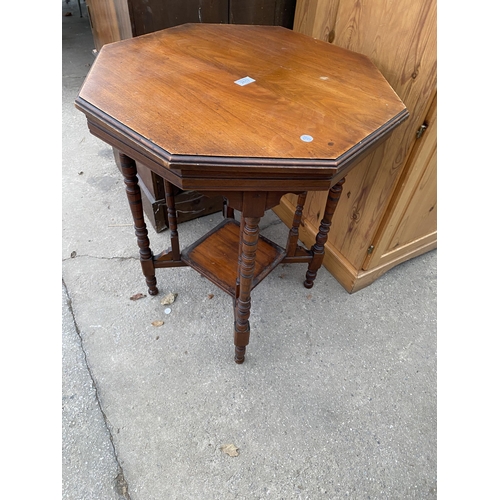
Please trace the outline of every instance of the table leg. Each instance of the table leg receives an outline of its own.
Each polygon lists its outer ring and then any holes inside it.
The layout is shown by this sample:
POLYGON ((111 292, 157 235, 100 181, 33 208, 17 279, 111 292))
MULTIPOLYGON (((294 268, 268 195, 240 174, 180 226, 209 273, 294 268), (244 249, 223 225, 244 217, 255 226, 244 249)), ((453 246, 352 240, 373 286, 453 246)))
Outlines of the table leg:
POLYGON ((290 229, 288 238, 286 252, 287 256, 294 256, 296 252, 298 243, 299 233, 299 227, 302 217, 302 213, 306 198, 307 192, 304 192, 299 195, 297 200, 296 209, 293 220, 292 225, 290 229))
POLYGON ((154 295, 158 294, 158 289, 156 285, 155 268, 154 269, 153 255, 151 251, 147 228, 145 223, 140 189, 138 185, 137 170, 135 161, 126 155, 120 152, 119 157, 120 165, 126 186, 126 192, 134 223, 135 233, 140 251, 139 250, 141 264, 143 273, 146 279, 149 294, 154 295))
POLYGON ((235 322, 234 333, 235 355, 235 362, 239 364, 243 363, 246 349, 249 342, 250 332, 249 315, 250 317, 251 300, 250 295, 255 265, 255 259, 259 235, 259 225, 260 217, 242 217, 242 224, 244 224, 240 249, 239 280, 239 291, 235 301, 235 322))
POLYGON ((228 205, 228 200, 224 198, 223 203, 223 215, 225 218, 229 218, 234 219, 234 209, 228 205))
POLYGON ((320 224, 319 230, 316 237, 316 241, 312 249, 313 257, 308 267, 306 274, 306 279, 304 282, 304 286, 309 289, 313 287, 317 272, 321 266, 324 256, 324 246, 327 241, 333 215, 337 206, 340 197, 342 192, 342 187, 346 179, 342 179, 330 189, 325 208, 324 216, 320 224))
POLYGON ((172 258, 177 261, 180 260, 180 250, 178 233, 177 228, 177 217, 176 213, 175 204, 174 190, 173 185, 169 182, 165 180, 164 184, 165 186, 166 194, 167 214, 170 232, 172 253, 172 258))

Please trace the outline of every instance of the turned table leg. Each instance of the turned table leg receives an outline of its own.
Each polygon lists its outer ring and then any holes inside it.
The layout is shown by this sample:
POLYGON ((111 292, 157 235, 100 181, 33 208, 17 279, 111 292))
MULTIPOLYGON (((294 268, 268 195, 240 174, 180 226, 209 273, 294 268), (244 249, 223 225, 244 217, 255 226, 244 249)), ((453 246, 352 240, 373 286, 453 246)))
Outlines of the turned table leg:
POLYGON ((235 301, 235 320, 234 333, 235 355, 235 362, 239 364, 243 363, 246 349, 249 342, 250 332, 249 315, 250 317, 251 300, 250 295, 255 265, 255 259, 259 235, 259 225, 260 217, 243 217, 241 222, 244 226, 242 233, 240 248, 239 277, 239 281, 238 294, 235 301))
POLYGON ((333 215, 336 208, 342 192, 342 187, 346 179, 342 179, 330 189, 325 208, 324 216, 320 224, 319 230, 316 237, 316 241, 314 245, 311 249, 313 254, 313 258, 309 264, 306 274, 306 278, 304 282, 304 286, 309 289, 313 287, 317 272, 321 266, 324 256, 324 247, 327 241, 333 215))
POLYGON ((156 285, 155 268, 154 269, 153 255, 150 248, 150 243, 144 217, 142 201, 140 189, 138 185, 137 170, 135 161, 123 153, 119 153, 120 166, 126 186, 126 192, 130 208, 133 216, 135 232, 139 248, 140 258, 143 273, 146 279, 149 294, 154 295, 158 294, 158 289, 156 285))
POLYGON ((304 192, 299 195, 297 199, 296 209, 293 220, 292 225, 290 229, 288 238, 286 252, 287 256, 291 256, 295 255, 297 248, 299 236, 299 228, 302 217, 303 207, 305 203, 307 192, 304 192))
POLYGON ((175 204, 174 190, 173 185, 169 182, 165 180, 166 200, 167 210, 167 214, 170 232, 172 255, 173 260, 180 261, 180 250, 178 233, 177 228, 177 217, 176 213, 175 204))

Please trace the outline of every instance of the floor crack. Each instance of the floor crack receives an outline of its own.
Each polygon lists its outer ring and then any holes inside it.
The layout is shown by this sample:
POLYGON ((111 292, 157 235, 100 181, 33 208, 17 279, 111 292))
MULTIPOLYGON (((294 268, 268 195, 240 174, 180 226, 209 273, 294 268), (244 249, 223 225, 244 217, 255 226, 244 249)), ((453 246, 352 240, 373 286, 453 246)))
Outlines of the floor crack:
POLYGON ((283 224, 284 223, 280 220, 282 219, 276 219, 261 227, 260 226, 260 231, 262 231, 267 229, 270 227, 283 224))
POLYGON ((137 261, 141 259, 137 256, 137 257, 132 256, 124 257, 112 257, 96 256, 84 254, 76 254, 69 257, 63 258, 62 260, 63 262, 73 260, 71 259, 80 258, 91 258, 101 260, 112 260, 125 261, 132 260, 137 261))
POLYGON ((127 500, 131 500, 131 499, 128 489, 128 484, 125 478, 117 453, 111 430, 111 426, 102 406, 96 382, 88 362, 87 355, 83 345, 83 339, 76 320, 71 299, 65 282, 63 278, 62 283, 66 295, 67 305, 73 320, 74 327, 79 339, 81 350, 83 354, 85 366, 91 379, 96 401, 99 409, 103 417, 104 421, 109 437, 112 449, 113 456, 116 462, 118 469, 118 474, 114 479, 115 491, 119 494, 121 499, 127 500))

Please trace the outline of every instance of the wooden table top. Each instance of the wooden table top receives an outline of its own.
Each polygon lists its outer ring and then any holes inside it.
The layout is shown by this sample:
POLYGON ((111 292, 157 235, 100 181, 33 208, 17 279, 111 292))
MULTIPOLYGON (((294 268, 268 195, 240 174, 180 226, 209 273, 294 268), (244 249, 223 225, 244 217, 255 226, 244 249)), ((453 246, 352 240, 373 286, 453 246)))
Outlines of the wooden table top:
POLYGON ((288 166, 336 170, 376 144, 409 115, 405 106, 378 70, 367 57, 280 27, 238 25, 187 24, 104 46, 96 58, 76 101, 76 105, 93 122, 122 141, 131 140, 148 150, 167 167, 222 166, 228 169, 252 165, 288 166))

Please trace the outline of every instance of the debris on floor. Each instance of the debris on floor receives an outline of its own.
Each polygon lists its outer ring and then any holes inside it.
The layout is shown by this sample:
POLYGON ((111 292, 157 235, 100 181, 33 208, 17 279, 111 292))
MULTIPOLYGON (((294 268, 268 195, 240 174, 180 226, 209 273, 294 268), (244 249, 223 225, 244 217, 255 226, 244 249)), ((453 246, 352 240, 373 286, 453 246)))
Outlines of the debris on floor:
POLYGON ((165 296, 161 301, 161 305, 168 305, 172 304, 175 300, 178 294, 170 292, 170 293, 165 296))
POLYGON ((130 300, 135 301, 146 297, 146 295, 141 293, 137 293, 130 297, 130 300))
POLYGON ((220 447, 221 451, 232 457, 235 457, 239 455, 238 451, 239 447, 238 449, 234 444, 225 444, 220 447))

